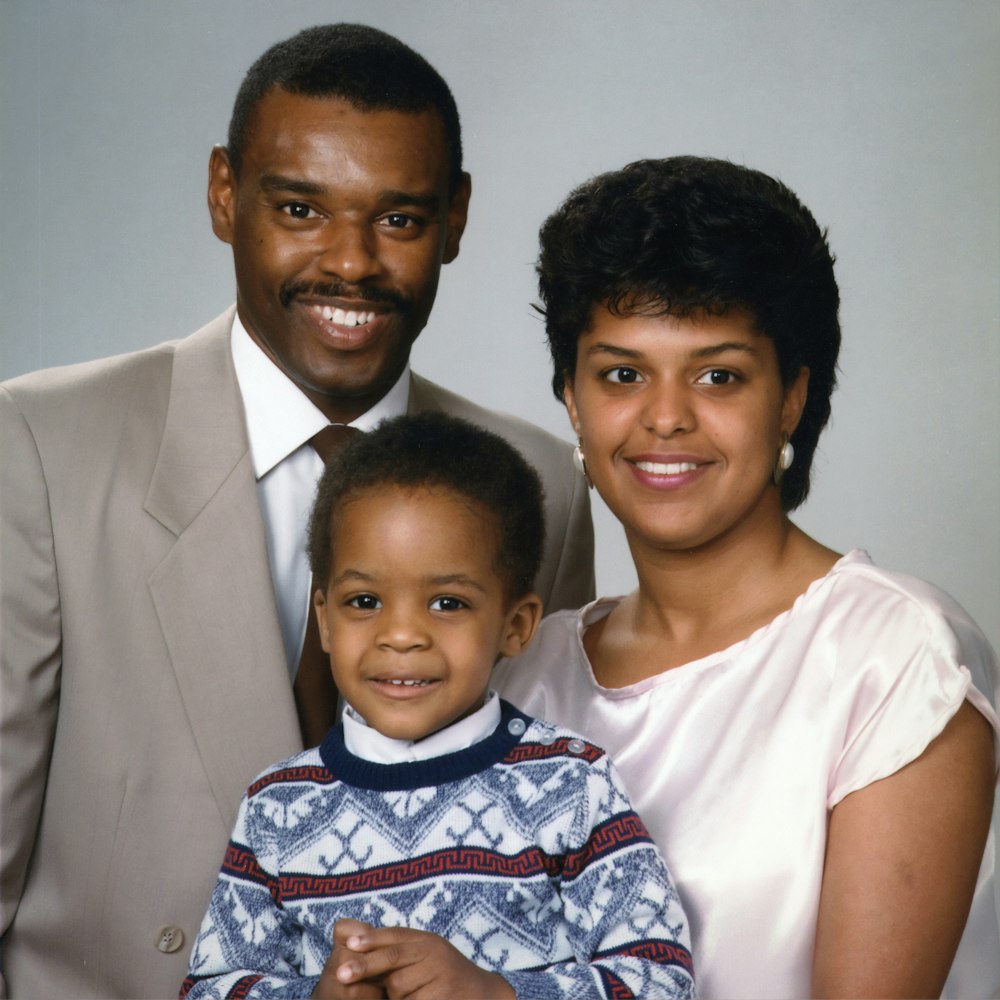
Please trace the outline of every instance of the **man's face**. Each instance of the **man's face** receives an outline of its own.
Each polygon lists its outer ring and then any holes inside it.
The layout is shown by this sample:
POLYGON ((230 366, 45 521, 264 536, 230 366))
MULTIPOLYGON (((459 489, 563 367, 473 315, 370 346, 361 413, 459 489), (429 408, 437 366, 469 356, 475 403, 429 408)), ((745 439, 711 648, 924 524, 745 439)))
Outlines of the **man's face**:
POLYGON ((435 296, 441 264, 455 259, 466 220, 470 183, 466 174, 449 200, 448 151, 443 125, 437 112, 359 111, 341 99, 300 96, 275 88, 262 99, 251 121, 238 179, 223 148, 214 149, 210 163, 209 202, 215 234, 233 247, 239 317, 252 338, 333 422, 349 422, 384 396, 403 370, 412 344, 426 323, 435 296))

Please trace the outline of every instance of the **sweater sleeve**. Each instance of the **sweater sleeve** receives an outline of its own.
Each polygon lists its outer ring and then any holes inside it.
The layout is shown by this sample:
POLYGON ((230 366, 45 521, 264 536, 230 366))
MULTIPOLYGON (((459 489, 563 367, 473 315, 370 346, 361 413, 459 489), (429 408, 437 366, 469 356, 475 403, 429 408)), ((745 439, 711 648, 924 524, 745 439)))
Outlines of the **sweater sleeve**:
POLYGON ((521 1000, 532 998, 639 997, 644 999, 694 997, 694 982, 687 920, 666 864, 631 805, 622 783, 606 754, 587 766, 571 848, 566 854, 558 884, 575 960, 556 963, 540 970, 502 972, 521 1000))
POLYGON ((302 929, 289 919, 280 902, 277 879, 265 851, 254 844, 252 805, 244 795, 216 885, 191 955, 188 972, 180 991, 181 1000, 200 1000, 204 998, 298 998, 310 996, 319 981, 319 976, 300 975, 303 948, 302 929))

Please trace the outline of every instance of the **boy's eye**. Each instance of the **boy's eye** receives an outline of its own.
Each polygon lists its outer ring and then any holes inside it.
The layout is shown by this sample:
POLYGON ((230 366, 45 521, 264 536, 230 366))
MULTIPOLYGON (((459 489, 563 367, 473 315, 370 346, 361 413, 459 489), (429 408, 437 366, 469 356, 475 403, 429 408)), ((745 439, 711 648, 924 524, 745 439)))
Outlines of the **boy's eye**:
POLYGON ((721 386, 730 384, 737 380, 737 376, 734 372, 723 369, 712 369, 699 377, 698 384, 713 385, 721 386))
POLYGON ((441 596, 431 601, 430 606, 431 610, 448 612, 461 610, 469 606, 462 600, 453 596, 441 596))
POLYGON ((381 607, 381 602, 374 594, 360 594, 351 598, 346 602, 348 606, 352 606, 361 610, 376 610, 381 607))
POLYGON ((641 375, 636 369, 626 366, 617 366, 602 373, 603 377, 608 381, 620 384, 632 384, 642 381, 641 375))

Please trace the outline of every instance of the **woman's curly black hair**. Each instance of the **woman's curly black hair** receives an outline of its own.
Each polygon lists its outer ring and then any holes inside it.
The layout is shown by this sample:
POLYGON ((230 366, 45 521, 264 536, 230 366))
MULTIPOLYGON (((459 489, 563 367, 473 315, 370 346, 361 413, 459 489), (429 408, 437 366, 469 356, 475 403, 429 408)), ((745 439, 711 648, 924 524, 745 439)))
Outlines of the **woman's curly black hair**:
POLYGON ((616 315, 723 315, 734 308, 748 311, 759 331, 774 341, 782 383, 790 386, 803 365, 809 369, 808 398, 793 440, 795 460, 780 482, 783 509, 797 508, 808 495, 810 470, 819 436, 829 417, 840 343, 839 294, 826 234, 790 188, 766 174, 723 160, 685 156, 635 162, 620 170, 595 177, 572 192, 540 230, 539 289, 554 368, 553 387, 558 399, 575 372, 578 338, 588 329, 594 307, 605 306, 616 315))

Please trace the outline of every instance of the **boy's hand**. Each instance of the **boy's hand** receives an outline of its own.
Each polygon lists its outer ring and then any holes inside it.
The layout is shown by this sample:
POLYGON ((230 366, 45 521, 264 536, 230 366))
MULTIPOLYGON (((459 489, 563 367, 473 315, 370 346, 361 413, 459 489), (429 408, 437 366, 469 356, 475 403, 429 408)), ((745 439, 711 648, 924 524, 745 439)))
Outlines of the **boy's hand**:
POLYGON ((333 948, 321 975, 320 981, 312 994, 312 1000, 385 1000, 386 992, 380 980, 357 978, 345 984, 336 977, 337 969, 355 956, 346 943, 350 937, 374 930, 371 925, 355 920, 343 919, 335 924, 333 934, 333 948))
MULTIPOLYGON (((354 922, 340 921, 336 928, 351 922, 356 929, 345 936, 340 965, 335 968, 335 976, 343 989, 358 984, 381 983, 389 1000, 453 1000, 457 997, 475 997, 479 1000, 515 1000, 515 991, 501 975, 479 968, 440 936, 427 932, 403 928, 376 929, 354 922)), ((331 966, 328 962, 323 975, 331 966)))

